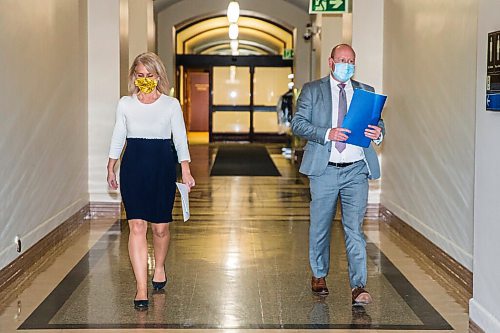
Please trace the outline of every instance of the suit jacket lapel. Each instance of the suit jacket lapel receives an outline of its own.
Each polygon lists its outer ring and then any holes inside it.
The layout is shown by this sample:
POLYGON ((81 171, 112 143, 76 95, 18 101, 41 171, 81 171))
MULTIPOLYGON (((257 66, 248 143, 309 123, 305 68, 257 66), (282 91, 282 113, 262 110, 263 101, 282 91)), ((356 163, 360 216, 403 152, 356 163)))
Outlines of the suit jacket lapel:
POLYGON ((326 125, 331 128, 332 122, 332 94, 331 90, 330 79, 328 75, 321 80, 321 91, 325 107, 326 117, 327 120, 326 125))

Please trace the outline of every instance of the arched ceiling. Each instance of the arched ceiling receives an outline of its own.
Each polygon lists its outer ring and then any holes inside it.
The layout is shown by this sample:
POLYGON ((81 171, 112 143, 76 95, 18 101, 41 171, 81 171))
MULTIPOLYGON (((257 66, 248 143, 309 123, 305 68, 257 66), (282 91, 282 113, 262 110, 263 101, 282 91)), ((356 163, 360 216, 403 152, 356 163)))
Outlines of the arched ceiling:
MULTIPOLYGON (((154 0, 154 8, 155 12, 158 12, 178 2, 184 1, 182 0, 154 0)), ((309 5, 309 0, 282 0, 292 4, 305 11, 308 11, 309 5)))
MULTIPOLYGON (((293 37, 291 32, 271 22, 258 18, 245 16, 241 16, 238 21, 239 31, 238 39, 239 43, 238 49, 240 55, 277 55, 282 54, 285 48, 293 48, 293 37)), ((176 54, 231 54, 230 41, 228 37, 228 22, 226 16, 219 16, 203 20, 189 25, 177 31, 176 40, 176 54)))

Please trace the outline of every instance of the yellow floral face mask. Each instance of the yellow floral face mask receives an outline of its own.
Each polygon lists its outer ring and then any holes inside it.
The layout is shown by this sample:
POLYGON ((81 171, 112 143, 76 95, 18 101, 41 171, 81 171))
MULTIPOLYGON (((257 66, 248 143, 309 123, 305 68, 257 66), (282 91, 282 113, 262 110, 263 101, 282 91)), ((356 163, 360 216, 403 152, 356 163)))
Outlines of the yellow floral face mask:
POLYGON ((137 78, 134 82, 135 86, 137 86, 142 93, 148 94, 152 92, 156 87, 158 83, 158 81, 153 79, 141 77, 142 78, 137 78))

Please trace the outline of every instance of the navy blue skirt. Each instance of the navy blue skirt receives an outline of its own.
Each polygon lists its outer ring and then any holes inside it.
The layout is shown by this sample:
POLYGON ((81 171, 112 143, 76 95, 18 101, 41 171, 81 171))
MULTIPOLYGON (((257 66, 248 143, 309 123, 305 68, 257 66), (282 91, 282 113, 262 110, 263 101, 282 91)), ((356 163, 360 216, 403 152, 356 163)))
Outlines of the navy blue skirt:
POLYGON ((175 198, 176 186, 176 163, 170 139, 155 139, 127 138, 127 145, 122 159, 120 171, 120 189, 124 206, 126 211, 127 219, 142 219, 152 223, 167 223, 172 221, 172 211, 175 198))

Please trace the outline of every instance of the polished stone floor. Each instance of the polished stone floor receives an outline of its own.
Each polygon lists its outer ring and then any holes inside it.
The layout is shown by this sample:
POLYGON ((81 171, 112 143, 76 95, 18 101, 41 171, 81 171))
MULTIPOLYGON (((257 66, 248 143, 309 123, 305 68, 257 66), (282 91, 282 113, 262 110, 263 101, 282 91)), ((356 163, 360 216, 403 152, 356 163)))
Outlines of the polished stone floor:
MULTIPOLYGON (((365 227, 368 243, 368 287, 375 301, 367 307, 351 307, 342 231, 339 221, 335 221, 332 242, 331 272, 327 280, 331 294, 324 299, 310 294, 310 274, 307 257, 308 204, 309 196, 307 181, 297 173, 295 165, 281 156, 279 146, 267 146, 281 177, 209 177, 218 146, 196 145, 191 147, 193 173, 198 184, 190 195, 191 219, 186 223, 181 222, 180 203, 176 202, 171 244, 166 266, 169 281, 164 293, 150 293, 150 309, 144 313, 133 310, 134 280, 127 254, 128 227, 124 220, 100 219, 88 221, 59 248, 33 268, 33 274, 14 290, 0 292, 6 300, 0 304, 0 333, 20 330, 50 332, 80 331, 85 332, 141 332, 161 329, 218 330, 235 331, 284 329, 295 332, 322 329, 342 332, 466 332, 468 319, 466 307, 457 295, 460 291, 446 284, 450 282, 417 250, 380 221, 366 221, 365 227)), ((149 260, 150 274, 155 266, 151 248, 149 260)))

